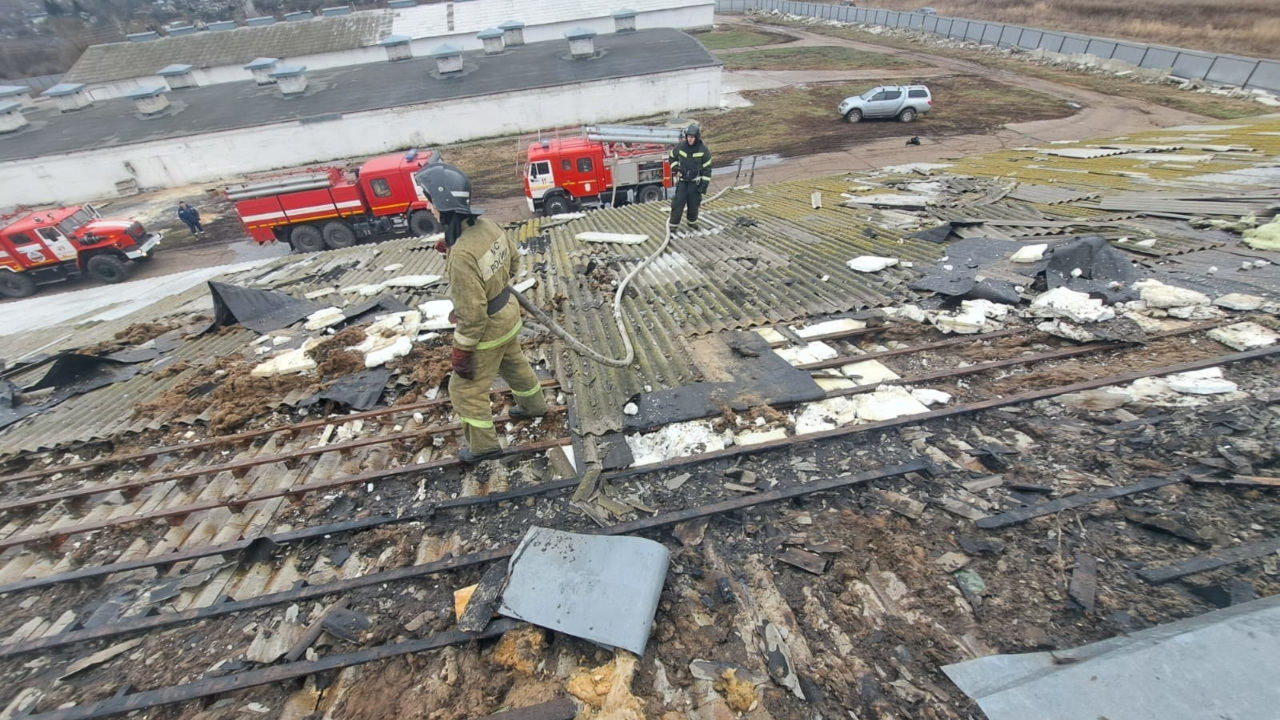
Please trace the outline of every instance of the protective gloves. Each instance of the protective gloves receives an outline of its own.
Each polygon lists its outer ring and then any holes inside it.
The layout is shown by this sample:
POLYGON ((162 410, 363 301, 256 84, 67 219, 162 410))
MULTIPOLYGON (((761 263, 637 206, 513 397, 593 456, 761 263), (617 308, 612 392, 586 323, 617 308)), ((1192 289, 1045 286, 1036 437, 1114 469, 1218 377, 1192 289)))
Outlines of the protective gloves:
POLYGON ((709 182, 704 180, 699 182, 697 187, 699 194, 706 194, 709 188, 709 182))
POLYGON ((442 239, 437 242, 435 246, 435 250, 442 254, 447 254, 448 250, 448 247, 445 240, 442 239))
POLYGON ((474 352, 463 350, 456 347, 452 351, 452 371, 460 377, 466 380, 473 380, 475 375, 474 358, 474 352))

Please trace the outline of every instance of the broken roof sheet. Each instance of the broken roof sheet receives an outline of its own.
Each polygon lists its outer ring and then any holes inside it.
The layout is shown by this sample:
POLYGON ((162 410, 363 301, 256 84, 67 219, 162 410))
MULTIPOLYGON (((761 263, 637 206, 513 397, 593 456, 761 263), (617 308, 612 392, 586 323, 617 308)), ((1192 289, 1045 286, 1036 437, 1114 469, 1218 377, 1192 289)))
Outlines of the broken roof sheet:
POLYGON ((1280 596, 1274 596, 1072 649, 1016 655, 994 655, 943 667, 943 671, 964 691, 976 700, 990 720, 1023 720, 1027 718, 1052 717, 1061 720, 1092 720, 1103 717, 1121 717, 1136 720, 1190 720, 1208 717, 1266 717, 1272 713, 1278 696, 1270 664, 1280 651, 1280 596))
POLYGON ((1088 191, 1082 191, 1074 188, 1043 185, 1028 183, 1021 183, 1008 195, 1010 199, 1043 204, 1056 204, 1086 199, 1096 196, 1096 192, 1088 191))
POLYGON ((258 57, 293 58, 372 46, 391 32, 392 16, 388 10, 369 10, 336 17, 319 17, 303 22, 284 22, 265 26, 239 27, 231 31, 198 33, 143 42, 124 42, 89 46, 63 78, 66 82, 99 83, 153 75, 161 69, 174 64, 189 64, 200 69, 228 66, 240 66, 258 57))

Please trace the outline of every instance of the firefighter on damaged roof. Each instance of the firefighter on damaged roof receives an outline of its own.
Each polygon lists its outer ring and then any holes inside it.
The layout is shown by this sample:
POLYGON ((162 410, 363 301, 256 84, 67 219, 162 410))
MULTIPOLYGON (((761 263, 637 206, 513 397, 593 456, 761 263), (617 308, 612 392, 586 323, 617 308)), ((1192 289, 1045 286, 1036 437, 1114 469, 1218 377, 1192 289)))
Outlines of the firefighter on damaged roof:
POLYGON ((440 161, 425 166, 414 177, 437 213, 446 238, 436 248, 447 254, 446 273, 454 309, 450 319, 455 322, 449 395, 462 424, 467 447, 459 449, 458 460, 469 464, 500 455, 502 451, 494 425, 489 395, 495 377, 499 375, 509 384, 516 404, 509 409, 509 417, 514 421, 545 415, 548 410, 540 382, 523 353, 518 334, 522 328, 521 311, 509 288, 518 264, 517 244, 494 221, 479 217, 483 210, 471 206, 471 181, 460 169, 440 161))
POLYGON ((696 228, 702 195, 706 193, 711 180, 711 153, 700 137, 700 125, 693 123, 686 128, 684 140, 671 149, 670 157, 673 179, 676 184, 669 224, 671 232, 678 227, 682 215, 687 207, 687 220, 690 227, 696 228), (677 173, 679 178, 674 178, 677 173))

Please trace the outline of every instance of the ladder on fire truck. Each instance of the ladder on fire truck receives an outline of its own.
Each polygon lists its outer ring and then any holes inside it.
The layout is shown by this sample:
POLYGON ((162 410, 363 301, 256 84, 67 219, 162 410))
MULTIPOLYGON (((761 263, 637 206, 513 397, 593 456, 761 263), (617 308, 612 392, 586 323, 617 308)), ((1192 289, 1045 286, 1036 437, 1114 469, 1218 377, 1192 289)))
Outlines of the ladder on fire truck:
POLYGON ((329 188, 333 182, 335 174, 341 172, 334 167, 333 169, 303 171, 260 181, 228 185, 225 189, 227 200, 236 201, 309 190, 329 188))
POLYGON ((683 137, 683 130, 678 128, 619 125, 602 125, 600 126, 590 126, 585 129, 587 139, 598 142, 646 143, 650 144, 677 145, 683 137))

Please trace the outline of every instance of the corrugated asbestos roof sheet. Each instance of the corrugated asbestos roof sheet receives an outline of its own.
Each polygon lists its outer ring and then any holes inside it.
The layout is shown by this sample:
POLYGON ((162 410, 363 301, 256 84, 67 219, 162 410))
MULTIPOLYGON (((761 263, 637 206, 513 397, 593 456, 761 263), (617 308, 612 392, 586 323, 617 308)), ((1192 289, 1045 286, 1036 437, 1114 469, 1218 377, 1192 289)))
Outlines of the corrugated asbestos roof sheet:
MULTIPOLYGON (((617 369, 590 362, 557 346, 547 357, 572 400, 578 430, 596 435, 622 427, 622 407, 633 394, 680 386, 701 379, 689 347, 691 338, 728 329, 752 328, 838 314, 908 298, 907 280, 946 253, 946 246, 909 237, 914 229, 893 229, 904 213, 841 205, 847 192, 908 192, 920 175, 843 175, 730 192, 703 206, 702 233, 679 232, 665 255, 644 271, 622 301, 623 315, 635 334, 637 356, 631 367, 617 369), (860 255, 891 256, 916 264, 867 275, 850 271, 844 263, 860 255), (812 206, 817 191, 822 207, 812 206)), ((1121 213, 1104 211, 1085 198, 1123 193, 1201 194, 1266 204, 1277 194, 1275 183, 1247 171, 1280 158, 1280 116, 1267 116, 1198 140, 1250 148, 1183 168, 1151 168, 1141 160, 1119 156, 1079 158, 1036 156, 1034 150, 1017 150, 958 160, 946 173, 929 176, 945 187, 944 198, 962 203, 914 213, 926 228, 937 219, 966 221, 955 230, 961 236, 1012 237, 1100 232, 1117 246, 1140 256, 1163 257, 1196 274, 1214 263, 1222 270, 1206 282, 1271 291, 1274 270, 1229 272, 1224 265, 1243 252, 1233 234, 1196 230, 1180 220, 1142 214, 1149 207, 1121 213), (1153 238, 1156 244, 1146 249, 1136 242, 1153 238), (1205 178, 1233 177, 1226 185, 1205 178)), ((622 343, 612 319, 614 285, 661 242, 669 205, 657 203, 593 212, 569 222, 534 220, 515 230, 525 247, 521 269, 543 280, 530 296, 583 341, 605 355, 621 356, 622 343), (650 235, 640 246, 577 242, 575 234, 586 231, 650 235)), ((231 282, 301 295, 321 290, 345 290, 315 300, 351 304, 377 296, 377 284, 399 275, 443 274, 445 260, 421 239, 413 238, 306 256, 289 256, 237 274, 231 282)), ((0 436, 8 447, 41 447, 137 431, 165 418, 132 418, 128 408, 183 381, 181 373, 159 381, 147 374, 72 400, 48 414, 19 423, 0 436)), ((201 338, 173 352, 190 361, 236 352, 255 336, 245 331, 201 338)), ((84 332, 73 328, 77 345, 87 345, 131 324, 164 315, 171 304, 84 332)), ((446 294, 443 286, 392 293, 410 305, 446 294)), ((24 336, 14 339, 25 348, 50 339, 24 336)), ((204 289, 197 289, 182 301, 193 308, 204 289)), ((1142 135, 1122 139, 1128 144, 1143 145, 1142 135)), ((56 341, 51 350, 72 344, 56 341)))
POLYGON ((1087 199, 1097 196, 1095 192, 1089 191, 1082 191, 1072 188, 1041 185, 1029 183, 1021 183, 1008 195, 1010 199, 1043 204, 1055 204, 1087 199))
POLYGON ((67 400, 43 413, 29 417, 0 432, 0 445, 4 455, 94 441, 157 428, 179 418, 134 416, 133 408, 160 397, 168 390, 208 371, 207 367, 219 358, 242 351, 257 335, 243 327, 219 333, 213 333, 185 342, 166 355, 171 359, 166 365, 179 361, 191 364, 190 369, 160 377, 147 369, 130 379, 67 400))
POLYGON ((393 16, 389 10, 369 10, 336 17, 320 17, 305 21, 275 23, 267 26, 241 27, 228 31, 198 33, 143 42, 125 42, 89 46, 64 77, 65 82, 98 83, 152 75, 170 64, 189 64, 201 69, 245 64, 259 57, 292 58, 371 46, 391 33, 393 16))

